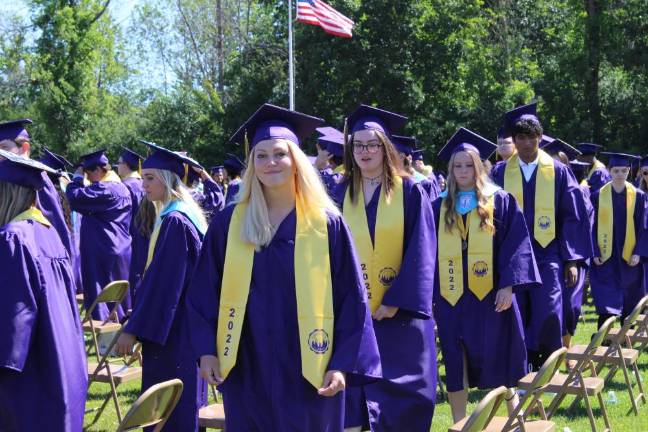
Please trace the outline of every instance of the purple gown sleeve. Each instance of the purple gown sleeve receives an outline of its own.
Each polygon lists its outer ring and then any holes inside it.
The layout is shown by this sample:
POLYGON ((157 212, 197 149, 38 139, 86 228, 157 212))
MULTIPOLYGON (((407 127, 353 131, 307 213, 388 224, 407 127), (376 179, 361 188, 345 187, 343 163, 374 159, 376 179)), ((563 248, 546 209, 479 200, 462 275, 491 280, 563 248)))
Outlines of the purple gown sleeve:
POLYGON ((382 304, 397 307, 402 310, 410 313, 419 318, 427 319, 432 317, 432 299, 434 284, 437 246, 436 229, 430 200, 425 195, 418 185, 412 184, 409 188, 404 182, 405 216, 405 228, 403 250, 403 258, 398 276, 383 297, 382 304))
POLYGON ((70 233, 65 221, 64 215, 61 203, 61 198, 56 188, 49 178, 50 177, 46 177, 45 187, 37 192, 37 206, 48 220, 53 226, 59 235, 64 247, 70 257, 74 256, 70 233))
POLYGON ((560 176, 556 185, 559 196, 556 210, 559 222, 559 230, 556 234, 559 238, 560 254, 562 261, 574 261, 587 259, 592 257, 594 252, 591 235, 590 223, 584 198, 576 179, 569 169, 563 165, 556 165, 556 176, 560 176))
POLYGON ((35 290, 39 290, 39 282, 38 267, 25 247, 15 234, 9 233, 0 233, 0 260, 6 270, 0 272, 0 287, 7 288, 3 290, 2 301, 0 301, 0 361, 0 368, 6 368, 21 372, 25 365, 29 351, 31 340, 37 324, 37 303, 35 290), (5 271, 11 267, 14 271, 5 271))
POLYGON ((328 231, 331 262, 331 272, 334 300, 335 327, 333 352, 327 370, 339 370, 347 373, 347 380, 350 385, 359 385, 366 382, 366 378, 376 378, 381 376, 380 358, 376 339, 373 328, 371 314, 367 303, 365 290, 362 282, 359 261, 351 237, 350 231, 341 217, 330 217, 328 231))
POLYGON ((216 331, 218 319, 218 310, 227 239, 227 232, 234 208, 231 206, 215 215, 210 224, 204 240, 201 251, 186 298, 186 306, 188 314, 191 343, 196 359, 204 355, 216 355, 216 331))
POLYGON ((201 205, 205 212, 211 215, 215 214, 215 212, 220 211, 223 207, 225 202, 222 189, 220 185, 211 179, 207 179, 203 181, 203 194, 204 196, 201 205))
POLYGON ((541 285, 541 280, 533 250, 533 245, 525 221, 523 213, 517 204, 513 195, 502 190, 496 195, 496 211, 494 216, 496 225, 495 246, 497 253, 497 272, 499 279, 497 288, 501 289, 510 286, 514 288, 523 288, 534 287, 541 285))
POLYGON ((113 206, 121 206, 121 200, 116 198, 112 192, 105 183, 99 182, 94 183, 88 186, 84 186, 81 178, 76 178, 67 186, 66 195, 72 209, 84 215, 91 214, 96 211, 104 211, 111 210, 113 206))
POLYGON ((633 254, 640 256, 644 262, 648 259, 648 195, 645 193, 637 189, 637 197, 635 207, 635 229, 637 233, 636 238, 636 245, 633 254))
POLYGON ((145 340, 164 345, 174 320, 177 309, 183 306, 181 302, 186 275, 191 273, 189 254, 192 248, 191 243, 197 240, 190 238, 192 234, 186 223, 176 213, 171 213, 163 219, 155 248, 153 259, 149 267, 145 272, 137 291, 137 300, 130 318, 125 326, 124 332, 135 335, 139 339, 145 340))
POLYGON ((602 186, 611 181, 611 177, 607 170, 599 169, 594 171, 588 181, 588 184, 592 193, 597 192, 601 189, 602 186))

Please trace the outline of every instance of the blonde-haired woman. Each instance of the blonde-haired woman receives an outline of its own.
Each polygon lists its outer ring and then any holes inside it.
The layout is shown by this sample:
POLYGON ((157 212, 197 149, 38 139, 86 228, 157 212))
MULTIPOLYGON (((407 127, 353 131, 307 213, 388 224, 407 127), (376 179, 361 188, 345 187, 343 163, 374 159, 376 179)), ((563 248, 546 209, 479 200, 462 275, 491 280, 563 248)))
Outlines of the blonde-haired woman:
MULTIPOLYGON (((456 423, 466 415, 467 391, 471 386, 483 389, 501 386, 513 387, 526 371, 526 352, 523 326, 513 289, 537 288, 540 280, 529 235, 522 212, 511 194, 490 183, 482 161, 495 151, 496 145, 461 127, 439 153, 439 158, 448 162, 447 190, 433 203, 437 222, 439 243, 444 245, 438 251, 438 255, 434 301, 434 309, 446 370, 446 381, 453 419, 456 423)), ((512 399, 509 408, 516 404, 512 399)))
POLYGON ((402 177, 398 169, 398 155, 391 141, 391 133, 402 127, 407 119, 399 115, 363 104, 347 119, 351 135, 345 149, 345 177, 334 191, 334 195, 352 232, 369 298, 382 366, 383 378, 347 392, 345 426, 353 431, 370 425, 373 430, 429 431, 435 406, 436 386, 436 357, 432 297, 436 246, 436 234, 430 200, 420 186, 407 176, 402 177))
POLYGON ((377 349, 351 236, 338 211, 329 198, 317 174, 298 145, 323 121, 265 103, 233 136, 232 141, 241 143, 250 137, 251 150, 238 201, 221 212, 211 222, 187 301, 190 312, 191 335, 196 357, 200 359, 201 375, 223 392, 228 431, 339 431, 343 430, 344 388, 356 381, 380 375, 377 349))
POLYGON ((37 194, 51 184, 45 173, 56 174, 53 170, 40 163, 0 150, 0 249, 2 300, 0 304, 0 407, 0 431, 29 431, 44 430, 72 432, 82 430, 87 386, 86 359, 81 328, 74 296, 74 282, 70 258, 54 226, 37 207, 37 194), (39 405, 39 414, 34 416, 34 403, 39 405))
POLYGON ((130 352, 136 339, 142 342, 143 368, 142 391, 157 383, 177 377, 183 381, 184 387, 180 401, 165 426, 165 430, 180 431, 197 431, 197 414, 199 407, 206 402, 206 385, 199 377, 198 368, 190 349, 184 304, 185 294, 198 258, 207 223, 200 207, 194 200, 182 180, 194 162, 178 154, 151 143, 146 144, 154 150, 142 165, 143 185, 147 198, 156 205, 158 216, 149 244, 149 252, 143 276, 138 287, 137 296, 132 313, 118 341, 117 350, 121 355, 130 352))

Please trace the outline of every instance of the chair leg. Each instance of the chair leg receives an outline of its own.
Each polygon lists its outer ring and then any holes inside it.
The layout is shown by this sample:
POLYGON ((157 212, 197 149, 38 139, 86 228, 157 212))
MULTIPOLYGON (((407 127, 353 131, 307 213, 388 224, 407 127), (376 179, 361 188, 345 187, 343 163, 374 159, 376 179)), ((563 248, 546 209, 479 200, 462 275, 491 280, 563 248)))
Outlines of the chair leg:
POLYGON ((638 394, 637 400, 642 400, 645 405, 646 401, 646 398, 644 389, 637 363, 633 363, 633 368, 639 391, 639 396, 638 394))
POLYGON ((590 401, 588 396, 586 393, 586 390, 584 390, 585 393, 582 395, 584 400, 590 423, 592 431, 592 432, 596 432, 597 431, 594 417, 590 401))
POLYGON ((611 431, 611 427, 607 413, 604 402, 603 397, 601 392, 599 392, 598 394, 597 392, 597 397, 599 404, 604 420, 604 421, 606 428, 605 432, 607 432, 611 431))
POLYGON ((638 415, 638 408, 637 404, 632 387, 632 383, 630 379, 626 365, 621 353, 619 353, 619 357, 624 378, 628 391, 632 405, 635 415, 638 415))
POLYGON ((551 402, 548 408, 547 409, 547 418, 550 419, 555 413, 565 398, 567 396, 565 392, 563 392, 556 395, 551 402))

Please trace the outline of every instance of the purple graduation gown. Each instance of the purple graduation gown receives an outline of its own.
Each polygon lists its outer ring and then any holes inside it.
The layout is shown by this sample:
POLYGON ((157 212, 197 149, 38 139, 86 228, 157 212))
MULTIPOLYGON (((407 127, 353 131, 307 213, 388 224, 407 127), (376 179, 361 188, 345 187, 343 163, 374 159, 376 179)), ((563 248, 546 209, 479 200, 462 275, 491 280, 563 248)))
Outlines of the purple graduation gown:
POLYGON ((232 203, 238 193, 240 186, 241 180, 237 178, 229 182, 227 190, 225 199, 225 203, 224 205, 226 206, 232 203))
MULTIPOLYGON (((462 261, 464 292, 454 307, 441 296, 438 269, 435 276, 434 309, 446 371, 447 391, 454 392, 464 389, 464 351, 466 355, 469 387, 484 389, 494 388, 499 386, 514 387, 519 379, 527 373, 527 356, 524 338, 524 329, 518 305, 514 294, 511 308, 501 312, 495 312, 495 301, 498 290, 509 286, 516 292, 526 289, 541 289, 541 279, 534 257, 532 244, 524 219, 524 215, 511 194, 502 190, 495 193, 494 212, 495 235, 493 239, 493 275, 494 287, 481 302, 469 288, 467 254, 464 250, 462 261)), ((433 207, 437 226, 444 230, 445 222, 439 220, 443 199, 439 198, 433 203, 433 207)))
POLYGON ((345 176, 341 173, 337 172, 339 173, 334 172, 331 168, 326 168, 326 169, 319 171, 320 177, 327 191, 330 196, 341 179, 345 176))
POLYGON ((45 185, 41 190, 37 191, 37 203, 36 205, 46 218, 52 225, 58 234, 65 249, 72 258, 74 253, 70 233, 67 225, 65 221, 64 214, 61 203, 61 198, 56 188, 49 177, 45 181, 45 185))
MULTIPOLYGON (((590 258, 579 262, 578 277, 576 284, 572 287, 568 287, 564 283, 562 293, 563 315, 563 336, 568 335, 575 335, 576 328, 581 314, 585 285, 587 281, 587 275, 591 262, 590 258)), ((594 209, 591 203, 590 190, 588 184, 582 184, 580 187, 584 200, 585 209, 590 226, 593 227, 594 221, 594 209)))
MULTIPOLYGON (((408 177, 403 177, 404 206, 404 231, 403 259, 399 273, 383 297, 382 304, 400 308, 393 318, 373 322, 381 359, 383 378, 348 392, 346 400, 345 427, 361 426, 368 418, 372 431, 399 430, 417 432, 430 430, 436 399, 437 371, 436 365, 435 324, 432 312, 432 301, 437 242, 435 225, 431 204, 424 191, 408 177)), ((365 209, 372 242, 374 236, 380 192, 379 186, 365 209)), ((342 206, 347 186, 346 182, 338 185, 335 192, 336 201, 342 206)))
POLYGON ((173 210, 162 221, 151 264, 144 274, 138 289, 138 293, 131 316, 125 326, 124 331, 137 337, 142 343, 143 368, 142 385, 142 392, 153 385, 166 380, 177 378, 183 381, 184 389, 179 402, 163 430, 170 431, 197 431, 197 416, 199 408, 205 405, 207 400, 206 384, 199 376, 198 366, 189 342, 189 331, 187 327, 186 310, 184 306, 186 291, 199 255, 202 240, 202 236, 190 220, 182 213, 173 210))
MULTIPOLYGON (((82 215, 80 247, 82 277, 85 307, 89 308, 101 290, 112 281, 129 279, 129 266, 131 250, 130 222, 131 216, 131 200, 129 191, 124 184, 115 182, 96 182, 88 186, 84 186, 82 177, 76 177, 67 187, 66 194, 71 208, 82 215)), ((93 314, 93 319, 104 320, 108 317, 109 308, 102 303, 93 314)), ((118 315, 121 320, 124 314, 122 306, 118 306, 118 315)))
POLYGON ((600 190, 601 187, 607 183, 612 180, 611 176, 606 168, 602 167, 594 171, 591 176, 587 180, 587 184, 589 185, 590 191, 592 195, 600 190))
MULTIPOLYGON (((590 284, 597 313, 627 316, 646 293, 644 283, 644 267, 641 262, 635 267, 629 266, 622 256, 626 227, 626 190, 620 193, 612 191, 612 201, 614 218, 612 255, 603 265, 599 266, 595 264, 591 265, 590 284)), ((637 189, 634 217, 636 244, 633 254, 639 255, 644 263, 648 260, 648 201, 646 193, 637 189)), ((597 242, 599 193, 592 194, 592 201, 595 211, 594 228, 592 232, 592 236, 595 248, 595 256, 600 256, 600 250, 597 242)))
POLYGON ((3 292, 0 304, 0 400, 0 431, 55 431, 77 432, 82 430, 87 386, 87 372, 82 333, 74 293, 74 280, 69 256, 54 227, 47 227, 35 221, 11 222, 0 228, 0 261, 4 269, 0 273, 0 286, 3 292))
MULTIPOLYGON (((219 389, 223 392, 227 431, 342 431, 344 418, 344 391, 333 397, 319 396, 316 390, 302 375, 295 291, 294 244, 296 225, 296 214, 294 209, 280 224, 271 243, 254 254, 251 282, 236 364, 219 389)), ((339 370, 347 373, 347 388, 381 375, 378 351, 358 262, 349 231, 341 217, 328 214, 328 230, 335 323, 332 354, 327 370, 339 370)), ((213 219, 208 230, 187 300, 191 325, 191 336, 196 359, 204 355, 216 355, 216 335, 221 284, 229 228, 234 206, 229 206, 213 219)))
POLYGON ((209 220, 216 213, 222 209, 225 203, 225 199, 223 193, 223 189, 218 183, 211 179, 203 180, 203 192, 197 201, 201 207, 202 207, 209 220))
MULTIPOLYGON (((556 238, 544 248, 533 238, 534 253, 543 284, 541 288, 519 292, 516 296, 525 325, 525 339, 528 350, 550 353, 561 347, 563 330, 562 315, 562 292, 565 284, 564 267, 566 262, 583 260, 591 257, 593 253, 589 224, 582 193, 571 171, 561 162, 554 160, 555 178, 555 202, 556 238)), ((524 206, 523 212, 528 227, 534 225, 536 178, 538 170, 537 166, 528 182, 520 169, 523 184, 524 206)), ((500 187, 505 187, 504 181, 506 162, 495 166, 491 173, 493 179, 500 187)))
POLYGON ((131 215, 129 232, 131 236, 131 255, 129 265, 130 298, 127 296, 125 307, 131 310, 136 293, 137 286, 142 276, 147 255, 148 249, 148 238, 142 234, 135 224, 135 219, 139 209, 140 204, 145 195, 142 183, 142 179, 137 177, 127 177, 122 181, 129 191, 131 198, 131 215))

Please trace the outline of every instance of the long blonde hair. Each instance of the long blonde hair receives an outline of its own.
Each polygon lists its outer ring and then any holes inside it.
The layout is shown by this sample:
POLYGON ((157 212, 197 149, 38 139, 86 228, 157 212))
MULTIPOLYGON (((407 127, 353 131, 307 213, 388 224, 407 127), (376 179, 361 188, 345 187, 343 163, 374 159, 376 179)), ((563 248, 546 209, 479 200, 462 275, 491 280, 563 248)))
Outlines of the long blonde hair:
POLYGON ((158 216, 160 213, 167 204, 172 201, 181 201, 191 208, 198 217, 198 221, 203 227, 207 227, 207 222, 202 209, 194 199, 191 194, 178 175, 171 171, 159 169, 153 169, 155 176, 165 185, 165 194, 163 200, 160 202, 155 201, 156 213, 158 216))
MULTIPOLYGON (((398 155, 396 149, 389 139, 383 132, 376 130, 376 135, 381 144, 384 151, 383 160, 383 173, 381 185, 381 190, 385 193, 386 201, 389 202, 395 186, 395 176, 407 176, 408 174, 403 172, 399 172, 397 162, 398 155)), ((362 193, 362 173, 354 157, 353 142, 353 134, 351 134, 347 143, 345 143, 344 158, 344 162, 345 172, 344 179, 348 181, 348 185, 351 202, 357 204, 359 193, 362 193)))
POLYGON ((34 189, 28 187, 22 186, 7 182, 0 181, 0 227, 5 226, 21 213, 27 210, 36 203, 36 193, 34 189))
MULTIPOLYGON (((246 169, 241 183, 241 187, 235 199, 235 203, 247 203, 248 206, 244 218, 241 239, 246 242, 253 244, 257 249, 270 243, 274 235, 275 230, 270 222, 267 205, 263 191, 263 187, 255 172, 254 161, 255 149, 253 148, 248 156, 246 169)), ((299 210, 308 219, 309 212, 329 212, 339 216, 339 211, 328 195, 317 172, 301 149, 294 142, 287 140, 281 140, 286 143, 294 165, 295 203, 299 210)))
MULTIPOLYGON (((495 232, 495 227, 486 206, 488 199, 483 193, 483 189, 490 181, 488 178, 485 168, 479 156, 474 151, 466 151, 472 160, 475 172, 475 187, 478 204, 477 209, 478 214, 481 220, 480 227, 493 233, 495 232)), ((451 156, 448 166, 448 174, 446 180, 446 186, 447 194, 443 204, 446 209, 444 224, 446 232, 451 232, 456 223, 456 218, 461 216, 455 211, 455 200, 458 189, 456 181, 454 177, 453 168, 455 157, 458 152, 451 156)))

